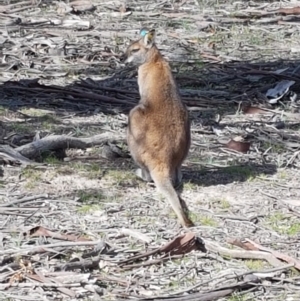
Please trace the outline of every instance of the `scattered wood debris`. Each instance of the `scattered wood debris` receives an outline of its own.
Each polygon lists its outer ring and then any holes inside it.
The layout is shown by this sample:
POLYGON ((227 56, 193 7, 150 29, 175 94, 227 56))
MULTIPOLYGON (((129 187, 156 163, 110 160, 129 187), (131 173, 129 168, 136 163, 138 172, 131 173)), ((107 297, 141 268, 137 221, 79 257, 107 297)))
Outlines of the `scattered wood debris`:
POLYGON ((299 2, 276 1, 180 1, 149 0, 139 1, 39 1, 2 1, 0 8, 0 275, 1 297, 11 300, 67 300, 71 299, 132 300, 221 300, 232 297, 254 300, 275 300, 282 293, 286 300, 299 300, 297 272, 299 268, 300 195, 299 184, 300 125, 299 96, 300 71, 299 54, 299 2), (170 62, 182 96, 189 109, 192 123, 192 147, 183 170, 184 175, 183 192, 198 224, 190 233, 178 228, 168 209, 149 185, 135 179, 131 160, 126 149, 125 134, 128 112, 139 100, 136 67, 124 66, 121 60, 126 44, 137 38, 141 25, 156 26, 159 48, 170 62))

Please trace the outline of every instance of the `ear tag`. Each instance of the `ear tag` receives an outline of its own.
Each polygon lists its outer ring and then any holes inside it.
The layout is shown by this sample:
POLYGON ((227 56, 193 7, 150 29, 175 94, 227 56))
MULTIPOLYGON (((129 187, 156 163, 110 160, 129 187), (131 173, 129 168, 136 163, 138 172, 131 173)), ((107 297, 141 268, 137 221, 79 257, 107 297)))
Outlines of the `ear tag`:
POLYGON ((148 30, 144 28, 143 27, 140 31, 140 35, 143 37, 145 37, 145 36, 148 32, 148 30))

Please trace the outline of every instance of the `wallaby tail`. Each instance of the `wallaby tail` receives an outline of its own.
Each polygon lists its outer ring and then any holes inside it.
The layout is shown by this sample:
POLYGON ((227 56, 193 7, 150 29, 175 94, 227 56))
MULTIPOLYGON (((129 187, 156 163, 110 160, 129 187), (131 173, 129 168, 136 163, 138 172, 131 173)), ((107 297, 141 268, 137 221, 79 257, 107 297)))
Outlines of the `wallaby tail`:
MULTIPOLYGON (((182 226, 186 227, 190 227, 194 226, 193 222, 190 220, 182 205, 181 200, 179 196, 174 188, 172 184, 172 181, 170 177, 151 173, 152 178, 155 183, 157 188, 160 193, 162 193, 171 205, 179 220, 182 226)), ((183 202, 185 208, 187 211, 187 205, 183 202)))

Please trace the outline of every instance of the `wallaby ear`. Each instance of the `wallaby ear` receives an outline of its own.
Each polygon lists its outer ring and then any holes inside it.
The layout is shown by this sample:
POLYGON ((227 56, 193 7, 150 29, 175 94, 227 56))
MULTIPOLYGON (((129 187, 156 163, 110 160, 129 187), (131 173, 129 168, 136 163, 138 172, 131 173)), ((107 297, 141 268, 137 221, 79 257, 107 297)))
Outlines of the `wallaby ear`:
POLYGON ((144 29, 143 28, 140 32, 141 36, 143 34, 144 39, 143 39, 145 47, 150 48, 151 48, 155 41, 155 29, 149 30, 151 31, 147 31, 144 29))

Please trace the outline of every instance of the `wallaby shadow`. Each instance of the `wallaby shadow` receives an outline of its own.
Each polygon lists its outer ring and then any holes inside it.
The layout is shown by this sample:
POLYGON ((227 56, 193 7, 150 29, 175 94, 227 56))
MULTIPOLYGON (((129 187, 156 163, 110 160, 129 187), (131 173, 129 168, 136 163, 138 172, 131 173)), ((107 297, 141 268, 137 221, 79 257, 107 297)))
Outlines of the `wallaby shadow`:
POLYGON ((242 182, 249 181, 256 178, 257 176, 270 175, 275 174, 277 170, 277 166, 274 164, 264 164, 248 163, 246 164, 241 164, 224 167, 215 167, 211 168, 205 167, 194 167, 196 166, 184 167, 182 168, 183 176, 183 183, 190 183, 201 186, 205 187, 219 185, 224 185, 229 184, 235 182, 242 182))

